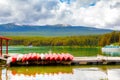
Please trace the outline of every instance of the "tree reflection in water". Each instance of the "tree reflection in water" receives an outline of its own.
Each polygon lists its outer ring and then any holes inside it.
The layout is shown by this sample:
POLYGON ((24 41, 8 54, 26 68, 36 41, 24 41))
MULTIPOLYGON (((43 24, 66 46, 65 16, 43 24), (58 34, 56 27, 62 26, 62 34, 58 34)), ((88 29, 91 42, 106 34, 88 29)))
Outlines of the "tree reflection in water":
POLYGON ((93 68, 74 68, 70 69, 72 68, 68 69, 71 71, 65 70, 67 71, 62 71, 61 68, 60 69, 61 71, 56 72, 52 71, 54 72, 50 71, 45 71, 49 69, 44 70, 46 69, 43 70, 43 71, 36 69, 33 71, 33 74, 30 69, 31 68, 21 69, 22 68, 18 69, 20 68, 14 69, 16 68, 10 69, 7 70, 6 68, 2 69, 0 69, 1 71, 0 76, 1 76, 0 80, 114 80, 112 79, 116 80, 120 80, 120 75, 119 77, 120 71, 120 69, 108 69, 105 71, 103 71, 99 68, 95 67, 93 68))

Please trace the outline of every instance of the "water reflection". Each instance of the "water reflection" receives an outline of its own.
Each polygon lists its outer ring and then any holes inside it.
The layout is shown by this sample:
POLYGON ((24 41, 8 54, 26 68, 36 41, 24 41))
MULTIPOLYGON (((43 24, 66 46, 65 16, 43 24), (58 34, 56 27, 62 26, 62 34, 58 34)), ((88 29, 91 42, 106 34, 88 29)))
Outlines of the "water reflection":
POLYGON ((75 69, 73 70, 74 74, 74 80, 106 80, 107 78, 107 77, 106 73, 101 71, 100 69, 96 68, 82 68, 84 69, 79 68, 77 69, 75 69))
POLYGON ((51 68, 47 67, 36 67, 38 68, 34 67, 36 68, 27 67, 25 68, 15 67, 13 68, 0 68, 0 80, 120 80, 120 75, 119 77, 120 71, 120 69, 118 68, 110 68, 103 70, 101 68, 97 67, 89 67, 87 68, 83 67, 85 68, 81 67, 70 67, 70 68, 68 67, 64 68, 66 67, 61 68, 63 67, 58 68, 60 67, 55 68, 57 67, 52 68, 52 71, 51 68), (56 71, 57 70, 59 71, 56 71))
POLYGON ((7 80, 7 72, 6 68, 5 68, 1 70, 1 74, 0 77, 1 75, 1 80, 7 80))
POLYGON ((108 80, 120 80, 120 69, 111 69, 107 71, 108 73, 108 80))

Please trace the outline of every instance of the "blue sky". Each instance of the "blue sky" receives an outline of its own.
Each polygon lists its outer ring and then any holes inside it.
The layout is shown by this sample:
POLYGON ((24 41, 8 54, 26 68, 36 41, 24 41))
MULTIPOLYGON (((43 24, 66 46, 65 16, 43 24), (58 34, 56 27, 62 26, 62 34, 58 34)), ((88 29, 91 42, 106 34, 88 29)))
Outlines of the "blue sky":
POLYGON ((43 25, 50 24, 48 25, 60 24, 64 24, 77 25, 84 26, 101 28, 118 29, 120 30, 120 0, 0 0, 0 24, 11 23, 15 23, 21 25, 25 24, 32 25, 43 25))

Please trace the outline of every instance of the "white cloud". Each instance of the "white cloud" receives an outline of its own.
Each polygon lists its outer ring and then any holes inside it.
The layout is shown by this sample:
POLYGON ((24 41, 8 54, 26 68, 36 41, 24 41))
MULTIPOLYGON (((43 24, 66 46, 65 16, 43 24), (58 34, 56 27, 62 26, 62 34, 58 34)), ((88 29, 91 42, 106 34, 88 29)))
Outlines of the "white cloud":
POLYGON ((32 24, 37 25, 54 24, 68 24, 75 25, 86 26, 102 28, 119 29, 120 25, 120 0, 71 0, 70 4, 63 1, 68 1, 66 0, 61 0, 64 2, 60 2, 60 0, 0 0, 0 22, 1 24, 4 23, 14 22, 18 24, 32 24))

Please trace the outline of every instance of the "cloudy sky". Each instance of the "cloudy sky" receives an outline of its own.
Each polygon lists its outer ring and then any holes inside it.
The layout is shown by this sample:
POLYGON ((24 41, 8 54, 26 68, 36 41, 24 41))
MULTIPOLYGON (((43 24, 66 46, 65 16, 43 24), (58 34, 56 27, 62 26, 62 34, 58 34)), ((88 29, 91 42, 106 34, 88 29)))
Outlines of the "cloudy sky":
POLYGON ((0 24, 10 23, 14 23, 22 25, 24 24, 31 25, 43 25, 50 24, 48 25, 61 24, 66 24, 84 26, 101 28, 118 29, 120 30, 120 0, 0 0, 0 24))

